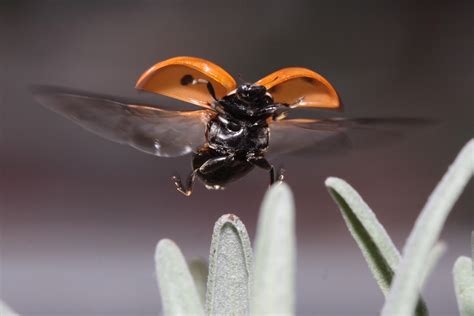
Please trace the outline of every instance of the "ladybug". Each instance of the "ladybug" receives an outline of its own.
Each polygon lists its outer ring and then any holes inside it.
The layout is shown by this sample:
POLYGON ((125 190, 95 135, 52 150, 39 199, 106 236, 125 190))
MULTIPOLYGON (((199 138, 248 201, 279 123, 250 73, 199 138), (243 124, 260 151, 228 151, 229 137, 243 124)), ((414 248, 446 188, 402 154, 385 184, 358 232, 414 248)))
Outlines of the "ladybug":
POLYGON ((37 86, 33 92, 39 103, 73 121, 86 129, 112 141, 129 145, 146 153, 161 157, 175 157, 192 153, 192 170, 183 182, 179 176, 172 177, 177 190, 187 196, 191 195, 194 181, 198 177, 208 189, 223 189, 227 184, 240 178, 256 167, 268 170, 270 183, 283 180, 282 170, 276 168, 267 160, 267 156, 303 150, 318 152, 330 152, 334 149, 351 147, 350 132, 355 130, 364 131, 379 130, 387 127, 411 125, 420 121, 411 119, 355 119, 337 118, 315 119, 288 119, 287 115, 295 108, 307 108, 342 111, 342 103, 335 89, 324 77, 309 69, 297 67, 285 68, 274 72, 254 83, 243 83, 238 85, 232 76, 219 66, 207 60, 194 57, 176 57, 158 63, 143 73, 136 85, 137 89, 163 95, 197 105, 202 109, 190 111, 172 111, 133 102, 122 102, 117 99, 48 86, 37 86))

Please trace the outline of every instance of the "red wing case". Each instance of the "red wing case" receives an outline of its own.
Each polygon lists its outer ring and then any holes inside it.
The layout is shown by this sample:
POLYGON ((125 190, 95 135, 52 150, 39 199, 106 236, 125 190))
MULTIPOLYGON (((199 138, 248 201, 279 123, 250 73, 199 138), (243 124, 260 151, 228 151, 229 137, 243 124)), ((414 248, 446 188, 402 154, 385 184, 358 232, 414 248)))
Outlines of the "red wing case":
POLYGON ((176 57, 161 62, 153 66, 144 73, 137 82, 136 87, 138 89, 164 95, 203 107, 208 107, 214 100, 206 84, 202 82, 206 81, 209 82, 214 90, 216 98, 220 99, 236 88, 236 83, 232 76, 227 73, 224 69, 213 63, 204 59, 193 57, 176 57), (190 83, 194 80, 200 81, 201 83, 195 84, 190 83))
POLYGON ((259 80, 256 84, 265 86, 272 95, 275 102, 287 104, 293 107, 308 107, 338 110, 342 110, 342 104, 336 91, 330 83, 323 77, 317 73, 306 68, 294 67, 290 67, 279 70, 259 80))

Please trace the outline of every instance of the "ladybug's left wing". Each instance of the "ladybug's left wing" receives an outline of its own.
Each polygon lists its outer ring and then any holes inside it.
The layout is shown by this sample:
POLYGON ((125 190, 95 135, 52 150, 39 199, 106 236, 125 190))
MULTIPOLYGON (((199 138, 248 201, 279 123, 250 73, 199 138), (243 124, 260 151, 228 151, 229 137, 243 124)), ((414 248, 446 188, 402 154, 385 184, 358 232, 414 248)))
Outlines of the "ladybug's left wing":
POLYGON ((182 56, 184 57, 175 57, 158 63, 150 68, 141 76, 136 85, 137 89, 164 95, 187 102, 200 106, 208 108, 216 99, 220 99, 236 88, 236 83, 232 76, 219 66, 207 60, 200 58, 182 56))
POLYGON ((268 155, 277 155, 293 153, 307 155, 319 155, 340 153, 359 149, 372 148, 388 144, 401 139, 415 128, 433 124, 434 122, 428 119, 416 118, 331 118, 327 119, 293 119, 283 120, 275 122, 270 125, 270 138, 268 151, 268 155))
POLYGON ((73 121, 85 129, 114 142, 129 145, 141 151, 154 155, 164 157, 172 157, 184 155, 194 151, 205 143, 205 127, 211 111, 205 110, 180 112, 163 110, 155 107, 121 102, 107 97, 94 96, 60 88, 43 86, 33 88, 33 92, 37 101, 47 108, 73 121))

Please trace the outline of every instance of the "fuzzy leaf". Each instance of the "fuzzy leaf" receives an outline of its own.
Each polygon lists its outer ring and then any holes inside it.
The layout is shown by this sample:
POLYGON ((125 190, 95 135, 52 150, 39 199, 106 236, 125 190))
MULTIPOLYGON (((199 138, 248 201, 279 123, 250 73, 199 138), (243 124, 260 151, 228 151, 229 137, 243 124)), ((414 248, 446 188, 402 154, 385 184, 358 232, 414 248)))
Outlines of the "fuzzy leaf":
POLYGON ((0 300, 0 315, 3 316, 18 316, 18 314, 13 311, 7 304, 0 300))
POLYGON ((204 307, 206 296, 206 285, 208 274, 208 263, 204 260, 200 258, 195 258, 190 261, 188 265, 190 272, 192 276, 197 290, 202 304, 204 307))
MULTIPOLYGON (((360 248, 365 259, 375 279, 382 291, 384 295, 387 295, 393 278, 394 273, 400 261, 400 254, 384 228, 378 220, 375 214, 356 191, 346 181, 332 177, 326 180, 325 184, 333 198, 339 207, 343 218, 351 234, 360 248)), ((416 315, 428 315, 426 305, 420 297, 416 315)))
POLYGON ((157 245, 155 254, 156 272, 163 305, 163 311, 164 315, 204 315, 204 310, 192 277, 187 265, 184 257, 177 245, 172 241, 168 239, 163 239, 157 245))
POLYGON ((474 316, 474 277, 473 262, 469 257, 460 256, 456 261, 454 265, 453 271, 454 277, 454 284, 458 305, 460 312, 461 316, 474 316))
POLYGON ((262 205, 258 222, 255 247, 254 287, 253 288, 252 315, 294 315, 294 283, 296 247, 294 225, 294 205, 292 193, 288 186, 282 182, 271 187, 266 194, 262 205))
POLYGON ((429 276, 430 276, 439 260, 444 254, 446 250, 447 247, 445 243, 441 241, 442 242, 437 242, 433 248, 431 250, 427 258, 425 265, 425 267, 420 278, 420 286, 419 284, 420 291, 424 286, 429 276))
POLYGON ((215 225, 212 238, 210 254, 209 275, 207 286, 206 307, 207 313, 211 315, 249 315, 249 310, 251 285, 251 278, 252 252, 249 238, 245 227, 238 217, 230 213, 219 218, 215 225))
POLYGON ((466 144, 429 198, 418 218, 404 248, 403 256, 396 274, 393 281, 392 286, 382 311, 382 316, 405 315, 410 315, 414 310, 421 280, 424 276, 423 270, 426 269, 426 261, 432 248, 438 239, 445 221, 450 211, 474 172, 474 139, 466 144))

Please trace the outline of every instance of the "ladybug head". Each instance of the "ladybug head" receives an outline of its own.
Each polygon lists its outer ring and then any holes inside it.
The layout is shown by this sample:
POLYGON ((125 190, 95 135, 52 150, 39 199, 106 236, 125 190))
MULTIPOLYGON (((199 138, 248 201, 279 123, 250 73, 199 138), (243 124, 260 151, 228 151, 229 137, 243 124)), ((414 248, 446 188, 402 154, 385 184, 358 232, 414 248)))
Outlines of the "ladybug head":
POLYGON ((253 102, 261 100, 265 95, 267 91, 265 87, 260 85, 251 84, 245 83, 246 84, 241 84, 237 89, 236 93, 238 98, 244 101, 249 102, 253 102))

